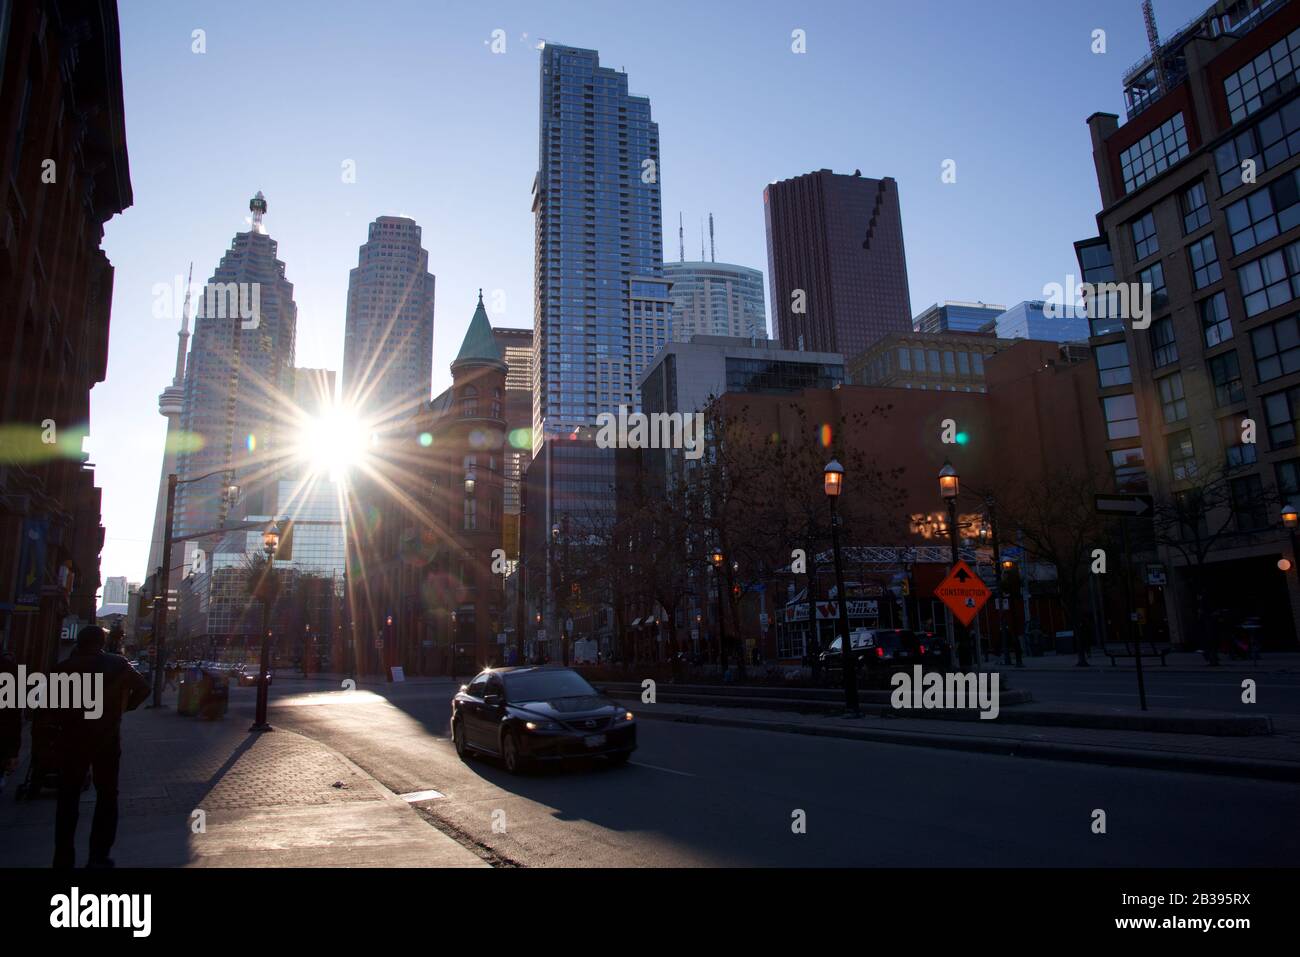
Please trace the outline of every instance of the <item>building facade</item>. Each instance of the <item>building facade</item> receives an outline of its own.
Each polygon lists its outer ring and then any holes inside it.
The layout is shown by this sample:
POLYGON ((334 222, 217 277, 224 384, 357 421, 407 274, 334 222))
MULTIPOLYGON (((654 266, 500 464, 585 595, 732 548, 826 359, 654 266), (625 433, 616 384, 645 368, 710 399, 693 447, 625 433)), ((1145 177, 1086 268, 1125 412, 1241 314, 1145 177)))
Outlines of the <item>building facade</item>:
POLYGON ((733 264, 712 262, 666 262, 663 275, 672 282, 672 339, 687 343, 695 334, 767 339, 762 272, 758 270, 733 264))
POLYGON ((847 364, 847 381, 860 385, 957 392, 986 392, 985 360, 1012 345, 1011 341, 984 334, 972 333, 915 333, 889 334, 847 364))
POLYGON ((367 241, 359 248, 357 267, 350 271, 346 320, 342 385, 344 403, 364 421, 378 425, 407 419, 431 396, 435 281, 428 268, 428 254, 422 247, 422 231, 415 221, 405 217, 381 216, 370 224, 367 241))
POLYGON ((978 333, 984 331, 985 327, 1006 311, 1007 306, 975 302, 948 301, 932 305, 912 320, 915 332, 928 333, 963 332, 978 333))
POLYGON ((767 236, 770 295, 774 333, 783 348, 856 355, 887 334, 912 330, 912 317, 897 183, 892 178, 874 179, 855 174, 842 176, 824 169, 768 185, 763 193, 767 236))
POLYGON ((1165 591, 1173 642, 1191 647, 1218 639, 1249 617, 1261 623, 1265 648, 1295 648, 1300 599, 1295 572, 1283 574, 1279 560, 1298 561, 1279 520, 1283 503, 1300 504, 1300 194, 1300 4, 1285 1, 1223 2, 1213 4, 1125 77, 1128 120, 1100 112, 1088 119, 1102 204, 1099 237, 1076 244, 1082 275, 1150 287, 1143 320, 1095 296, 1090 340, 1097 359, 1099 399, 1107 419, 1106 449, 1118 479, 1152 493, 1159 508, 1182 514, 1177 533, 1164 535, 1152 558, 1167 569, 1170 586, 1165 591))
MULTIPOLYGON (((181 428, 192 438, 176 459, 179 479, 173 528, 176 535, 190 535, 218 528, 228 512, 227 487, 234 483, 241 491, 243 507, 248 514, 275 514, 279 463, 292 447, 294 364, 297 310, 276 242, 265 232, 260 219, 267 206, 260 193, 250 202, 254 221, 249 231, 238 233, 204 289, 203 302, 197 312, 186 373, 181 428)), ((173 562, 176 568, 190 564, 179 549, 173 549, 173 562)))
POLYGON ((507 435, 503 455, 506 478, 504 505, 504 546, 511 560, 517 560, 519 555, 519 518, 521 506, 521 481, 532 455, 532 407, 531 374, 533 355, 531 329, 494 327, 492 332, 507 365, 505 389, 505 414, 507 435))
POLYGON ((659 135, 647 98, 629 95, 627 75, 600 65, 597 51, 544 43, 540 51, 540 127, 539 166, 533 187, 532 208, 535 215, 535 268, 533 449, 538 450, 545 434, 594 423, 599 412, 636 404, 635 384, 642 365, 668 337, 670 304, 663 276, 659 135))
POLYGON ((999 339, 1031 339, 1054 343, 1086 342, 1090 334, 1085 315, 1054 315, 1057 311, 1042 300, 1032 300, 1019 303, 997 316, 993 325, 993 332, 999 339))
POLYGON ((48 670, 61 655, 60 633, 95 620, 103 530, 100 521, 100 492, 82 444, 90 423, 90 389, 106 377, 114 269, 101 249, 104 223, 133 203, 125 131, 117 4, 99 1, 4 4, 0 19, 0 146, 5 174, 0 182, 5 198, 0 215, 0 298, 6 313, 0 324, 0 422, 7 436, 0 443, 0 644, 30 668, 48 670))

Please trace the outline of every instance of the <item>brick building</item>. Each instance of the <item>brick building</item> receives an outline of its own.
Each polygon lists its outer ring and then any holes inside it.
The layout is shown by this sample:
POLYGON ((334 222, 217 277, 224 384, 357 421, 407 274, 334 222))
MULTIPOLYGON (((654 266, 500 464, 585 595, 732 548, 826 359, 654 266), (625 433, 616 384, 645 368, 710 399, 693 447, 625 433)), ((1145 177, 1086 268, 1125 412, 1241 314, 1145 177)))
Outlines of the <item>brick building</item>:
POLYGON ((50 1, 7 5, 0 23, 0 187, 5 194, 0 221, 0 437, 0 642, 31 667, 48 668, 60 656, 60 629, 94 621, 103 531, 100 521, 100 493, 81 443, 88 429, 90 389, 106 377, 113 269, 101 248, 104 223, 132 204, 125 132, 117 10, 112 0, 50 1))

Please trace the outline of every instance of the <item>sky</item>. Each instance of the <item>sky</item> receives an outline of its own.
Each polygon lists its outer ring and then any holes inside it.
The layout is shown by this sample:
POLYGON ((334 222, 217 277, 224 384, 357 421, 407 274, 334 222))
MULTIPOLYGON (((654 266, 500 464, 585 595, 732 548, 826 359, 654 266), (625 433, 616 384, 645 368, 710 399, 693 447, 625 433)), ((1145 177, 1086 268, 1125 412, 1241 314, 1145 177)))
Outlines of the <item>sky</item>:
MULTIPOLYGON (((687 260, 699 258, 702 222, 714 214, 717 259, 768 270, 762 203, 764 185, 821 168, 898 180, 913 314, 948 298, 1012 305, 1077 272, 1072 242, 1095 234, 1099 201, 1086 118, 1096 111, 1123 114, 1121 77, 1147 50, 1140 0, 908 0, 802 0, 445 2, 441 0, 151 2, 120 0, 126 126, 134 205, 107 223, 103 245, 115 271, 107 380, 93 389, 88 451, 104 496, 101 575, 144 579, 166 429, 156 399, 173 377, 180 307, 157 308, 155 287, 182 283, 192 260, 196 284, 207 280, 236 233, 248 229, 248 200, 260 189, 269 201, 264 228, 277 242, 298 306, 297 366, 341 368, 347 283, 370 222, 379 215, 408 215, 420 223, 436 286, 433 395, 450 384, 449 368, 483 287, 493 325, 532 327, 533 233, 530 193, 538 156, 538 41, 598 49, 602 64, 628 73, 630 93, 649 97, 660 136, 665 258, 678 259, 678 212, 685 218, 687 260), (1096 30, 1105 30, 1105 53, 1093 53, 1096 30), (793 52, 795 30, 803 31, 805 53, 793 52), (504 37, 505 52, 493 53, 493 36, 504 37), (956 182, 940 177, 950 159, 956 182)), ((1165 36, 1208 7, 1208 0, 1155 0, 1156 17, 1165 36)))

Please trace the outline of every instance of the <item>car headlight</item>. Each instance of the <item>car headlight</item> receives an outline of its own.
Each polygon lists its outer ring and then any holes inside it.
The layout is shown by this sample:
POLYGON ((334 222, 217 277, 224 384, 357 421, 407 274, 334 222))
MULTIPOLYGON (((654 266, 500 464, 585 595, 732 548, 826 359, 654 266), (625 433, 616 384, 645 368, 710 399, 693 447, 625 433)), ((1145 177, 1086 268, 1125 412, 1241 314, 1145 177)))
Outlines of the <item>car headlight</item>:
POLYGON ((537 722, 529 721, 525 723, 526 729, 530 731, 553 731, 560 730, 560 726, 557 722, 545 721, 537 722))
POLYGON ((631 721, 634 720, 634 716, 631 711, 627 711, 622 718, 627 721, 631 721))

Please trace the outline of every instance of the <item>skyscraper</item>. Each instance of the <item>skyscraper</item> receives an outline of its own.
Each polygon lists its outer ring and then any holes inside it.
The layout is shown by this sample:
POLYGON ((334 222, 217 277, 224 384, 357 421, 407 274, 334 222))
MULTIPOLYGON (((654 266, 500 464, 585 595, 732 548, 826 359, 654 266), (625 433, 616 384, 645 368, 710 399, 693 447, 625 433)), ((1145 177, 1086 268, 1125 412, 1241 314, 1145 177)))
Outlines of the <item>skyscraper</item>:
POLYGON ((768 185, 764 191, 773 330, 784 348, 843 353, 847 360, 888 333, 913 331, 897 183, 891 178, 875 179, 863 177, 859 171, 844 176, 825 169, 768 185))
POLYGON ((935 334, 954 332, 978 333, 1007 311, 1007 306, 980 302, 945 301, 931 306, 913 319, 913 328, 916 333, 935 334))
POLYGON ((664 274, 671 282, 673 341, 688 342, 694 334, 767 339, 767 328, 764 307, 763 277, 761 271, 744 266, 713 262, 669 262, 664 264, 664 274))
POLYGON ((359 248, 358 266, 350 272, 342 376, 343 403, 356 407, 365 420, 391 422, 408 417, 431 397, 435 278, 428 270, 428 255, 421 245, 422 230, 411 218, 382 215, 369 225, 368 241, 359 248))
POLYGON ((240 486, 245 514, 274 514, 278 458, 286 453, 295 380, 294 355, 297 316, 292 284, 286 279, 284 263, 277 259, 278 247, 260 223, 267 205, 259 192, 251 204, 253 223, 248 231, 237 234, 206 287, 196 318, 187 371, 181 419, 187 445, 178 458, 179 485, 174 530, 179 536, 216 528, 225 514, 224 490, 228 483, 240 486))
POLYGON ((539 166, 532 192, 536 225, 533 415, 535 453, 543 440, 543 425, 549 434, 594 422, 599 412, 637 404, 636 382, 642 366, 668 337, 671 306, 663 278, 658 129, 647 98, 629 95, 626 74, 600 66, 597 51, 544 43, 540 52, 540 133, 539 166))

